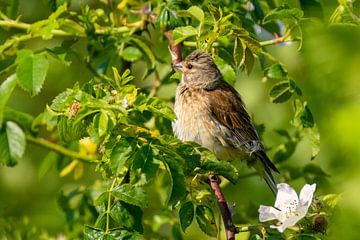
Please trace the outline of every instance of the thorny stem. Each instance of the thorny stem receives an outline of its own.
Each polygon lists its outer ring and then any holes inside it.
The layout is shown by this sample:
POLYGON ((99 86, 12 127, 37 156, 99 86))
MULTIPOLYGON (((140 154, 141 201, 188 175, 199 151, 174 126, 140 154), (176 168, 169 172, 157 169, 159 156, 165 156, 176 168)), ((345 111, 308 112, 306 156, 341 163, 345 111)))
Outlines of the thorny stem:
POLYGON ((235 238, 235 234, 237 233, 237 229, 233 223, 231 213, 230 211, 224 195, 220 187, 220 183, 219 178, 215 175, 209 175, 210 185, 216 197, 222 217, 226 233, 226 239, 230 240, 234 240, 235 238))
POLYGON ((289 37, 292 30, 293 29, 291 29, 286 32, 285 33, 283 36, 279 37, 273 39, 260 42, 259 43, 262 47, 265 46, 277 44, 287 42, 291 42, 295 40, 288 40, 287 38, 289 37))
POLYGON ((96 163, 99 161, 98 160, 86 155, 65 148, 57 144, 51 142, 42 138, 36 138, 30 135, 26 135, 26 138, 28 141, 48 149, 69 157, 73 159, 75 159, 88 163, 96 163))

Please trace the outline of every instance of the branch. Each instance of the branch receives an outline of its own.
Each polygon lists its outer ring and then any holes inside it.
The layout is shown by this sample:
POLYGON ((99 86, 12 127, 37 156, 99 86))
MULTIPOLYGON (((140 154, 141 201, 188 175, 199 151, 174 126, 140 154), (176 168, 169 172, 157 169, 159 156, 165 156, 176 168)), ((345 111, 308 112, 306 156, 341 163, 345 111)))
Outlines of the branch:
POLYGON ((51 142, 42 138, 36 138, 30 135, 26 135, 26 138, 28 141, 48 149, 59 153, 63 155, 67 156, 73 159, 75 159, 88 163, 96 163, 99 161, 98 160, 91 157, 65 148, 61 146, 51 142))
POLYGON ((215 175, 209 175, 210 185, 217 199, 219 207, 222 217, 226 233, 226 236, 227 240, 233 240, 235 239, 235 235, 237 232, 237 230, 235 226, 232 221, 232 217, 228 205, 222 192, 220 187, 220 183, 219 178, 215 175))
POLYGON ((172 31, 171 29, 164 32, 165 37, 168 39, 170 47, 169 48, 172 58, 172 63, 174 64, 178 63, 182 61, 181 52, 181 48, 179 44, 175 45, 174 42, 174 40, 172 35, 172 31))
MULTIPOLYGON (((0 20, 0 27, 6 27, 19 29, 29 31, 31 30, 31 24, 21 22, 10 19, 5 19, 7 20, 0 20)), ((106 27, 94 30, 96 34, 106 34, 110 32, 113 33, 123 33, 128 32, 132 29, 126 26, 122 26, 120 27, 106 27)), ((68 32, 58 29, 51 29, 51 34, 55 36, 66 37, 87 37, 84 30, 83 32, 79 31, 75 33, 72 33, 68 32)), ((37 36, 32 36, 35 37, 41 37, 41 35, 37 36)))
POLYGON ((277 36, 273 39, 268 40, 260 42, 259 43, 262 47, 265 46, 272 45, 276 44, 275 45, 280 43, 289 42, 297 41, 296 39, 292 39, 288 40, 288 36, 289 37, 292 30, 293 29, 291 29, 286 32, 285 33, 283 36, 279 37, 276 35, 277 36))

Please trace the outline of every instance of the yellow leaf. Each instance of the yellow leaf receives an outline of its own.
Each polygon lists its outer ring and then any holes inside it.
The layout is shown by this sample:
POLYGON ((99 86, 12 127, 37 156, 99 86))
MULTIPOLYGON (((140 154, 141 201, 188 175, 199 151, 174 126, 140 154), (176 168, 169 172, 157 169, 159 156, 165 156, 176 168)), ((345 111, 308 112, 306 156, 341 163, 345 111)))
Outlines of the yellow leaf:
POLYGON ((68 164, 65 168, 63 168, 59 175, 61 176, 59 177, 63 177, 67 175, 72 172, 78 163, 79 163, 78 160, 74 160, 68 164))

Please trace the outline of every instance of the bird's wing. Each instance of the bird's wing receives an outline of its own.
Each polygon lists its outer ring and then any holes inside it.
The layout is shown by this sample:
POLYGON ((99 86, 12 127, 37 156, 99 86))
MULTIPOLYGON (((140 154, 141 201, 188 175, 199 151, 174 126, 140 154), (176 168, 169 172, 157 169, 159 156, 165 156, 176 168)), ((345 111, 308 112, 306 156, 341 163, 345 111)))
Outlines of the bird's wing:
MULTIPOLYGON (((259 158, 265 167, 265 173, 271 175, 270 169, 279 172, 275 166, 267 156, 263 146, 255 129, 240 97, 235 90, 229 85, 226 84, 221 87, 210 90, 207 91, 211 111, 213 116, 216 120, 230 131, 230 135, 225 137, 227 142, 235 148, 244 149, 250 153, 248 154, 254 154, 259 158)), ((276 184, 272 184, 276 188, 276 184)), ((270 180, 273 180, 272 176, 270 180)))
POLYGON ((263 149, 261 144, 257 133, 251 122, 250 116, 248 114, 239 95, 230 86, 226 86, 228 87, 208 91, 208 95, 212 114, 215 119, 221 124, 230 130, 232 136, 229 136, 228 142, 232 145, 237 148, 241 148, 245 147, 249 152, 254 152, 263 149))

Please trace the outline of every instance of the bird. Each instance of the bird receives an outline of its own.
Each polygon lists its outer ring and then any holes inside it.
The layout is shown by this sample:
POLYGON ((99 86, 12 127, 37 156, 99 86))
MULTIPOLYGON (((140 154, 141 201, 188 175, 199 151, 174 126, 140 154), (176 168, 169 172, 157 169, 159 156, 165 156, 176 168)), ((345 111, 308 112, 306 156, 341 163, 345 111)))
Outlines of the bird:
POLYGON ((274 195, 277 193, 277 185, 272 173, 273 172, 279 173, 279 171, 269 158, 242 100, 240 94, 229 84, 224 79, 213 59, 207 52, 200 50, 196 50, 191 53, 182 61, 173 65, 173 68, 181 72, 182 76, 176 90, 174 109, 176 117, 172 124, 174 135, 182 141, 190 141, 195 142, 213 152, 219 160, 226 161, 231 161, 237 159, 245 160, 248 166, 256 169, 264 179, 267 184, 274 195))

